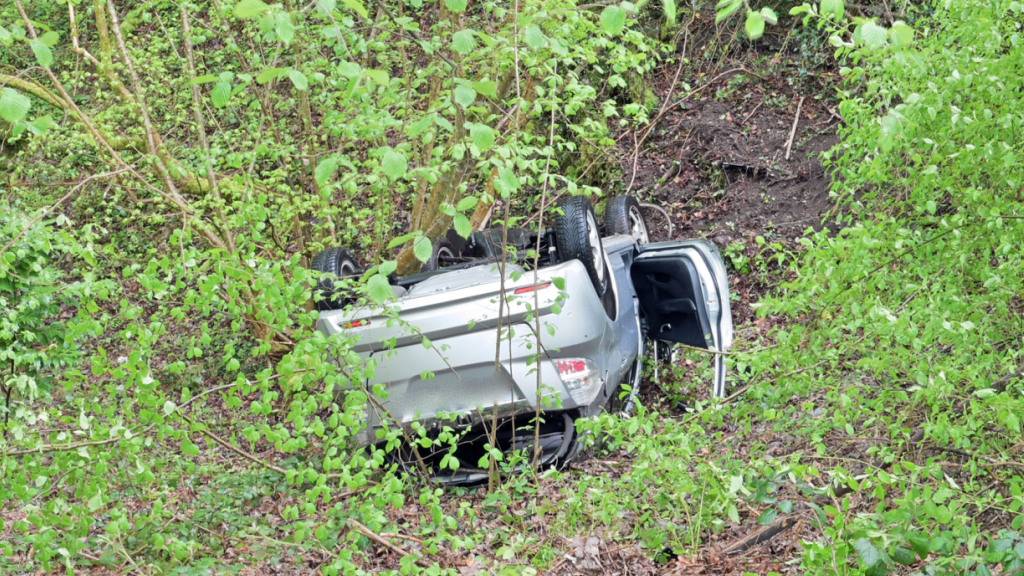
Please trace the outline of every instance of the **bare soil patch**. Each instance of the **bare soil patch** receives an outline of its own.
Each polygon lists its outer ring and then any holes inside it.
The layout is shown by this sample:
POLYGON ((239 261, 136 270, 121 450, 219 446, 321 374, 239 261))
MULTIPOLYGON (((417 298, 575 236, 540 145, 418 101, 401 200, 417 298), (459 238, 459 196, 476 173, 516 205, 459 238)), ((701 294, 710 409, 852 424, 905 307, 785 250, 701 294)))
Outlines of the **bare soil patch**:
MULTIPOLYGON (((627 181, 633 180, 633 191, 642 201, 662 206, 672 221, 671 233, 664 215, 652 209, 645 211, 656 238, 710 238, 724 251, 732 243, 742 243, 753 252, 757 236, 792 247, 808 228, 821 228, 823 218, 833 206, 829 193, 830 181, 819 155, 836 144, 839 117, 825 95, 829 93, 827 76, 797 87, 785 79, 797 76, 795 71, 783 66, 757 73, 741 67, 734 73, 724 74, 691 99, 676 102, 677 95, 669 93, 675 66, 666 67, 657 83, 659 98, 673 102, 657 123, 638 154, 634 154, 634 140, 627 134, 620 138, 621 162, 627 181)), ((750 304, 775 284, 772 279, 746 278, 733 272, 733 285, 740 297, 733 310, 739 323, 752 320, 750 304)), ((690 85, 700 85, 701 81, 691 80, 690 85)))

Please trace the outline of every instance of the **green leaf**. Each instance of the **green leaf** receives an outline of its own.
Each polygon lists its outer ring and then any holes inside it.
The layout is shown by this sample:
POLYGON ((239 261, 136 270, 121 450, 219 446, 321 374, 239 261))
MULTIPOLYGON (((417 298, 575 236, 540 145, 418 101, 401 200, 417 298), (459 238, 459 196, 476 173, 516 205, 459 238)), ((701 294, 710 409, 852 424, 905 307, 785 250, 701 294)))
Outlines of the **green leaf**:
POLYGON ((336 0, 317 0, 316 4, 318 11, 326 17, 329 17, 333 13, 336 8, 337 4, 336 0))
POLYGON ((898 20, 893 22, 889 30, 889 37, 893 45, 901 47, 909 46, 913 43, 914 37, 914 29, 904 22, 898 20))
POLYGON ((771 7, 765 6, 760 9, 760 13, 764 20, 768 25, 776 25, 778 20, 777 14, 771 7))
POLYGON ((346 8, 356 13, 364 19, 368 19, 369 15, 367 9, 361 0, 342 0, 342 2, 346 8))
POLYGON ((819 13, 823 16, 831 15, 838 19, 843 19, 845 12, 845 4, 844 0, 820 0, 819 13))
POLYGON ((237 18, 244 19, 252 19, 264 13, 269 8, 268 5, 261 0, 241 0, 234 6, 234 14, 237 18))
POLYGON ((662 0, 662 7, 665 18, 667 24, 674 25, 677 17, 677 8, 675 0, 662 0))
POLYGON ((448 10, 454 13, 460 13, 465 11, 467 7, 468 0, 445 0, 445 4, 448 10))
POLYGON ((48 31, 39 37, 39 39, 42 43, 48 47, 53 47, 58 43, 59 39, 59 34, 54 31, 48 31))
POLYGON ((448 202, 444 202, 439 206, 439 211, 443 214, 450 217, 453 217, 457 214, 455 206, 448 202))
POLYGON ((4 27, 0 25, 0 45, 6 46, 10 46, 13 41, 13 35, 4 27))
POLYGON ((498 178, 495 182, 495 188, 503 198, 508 198, 518 190, 520 183, 512 167, 504 166, 498 170, 498 178))
POLYGON ((749 11, 747 14, 745 25, 745 31, 748 37, 752 40, 757 40, 763 36, 765 25, 765 21, 763 17, 759 12, 749 11))
POLYGON ((913 533, 908 536, 908 540, 912 548, 922 560, 930 554, 930 539, 927 535, 920 533, 913 533))
POLYGON ((274 29, 275 35, 285 44, 289 46, 294 39, 295 31, 295 27, 288 12, 282 11, 276 14, 274 29))
POLYGON ((467 196, 459 201, 456 206, 456 210, 463 212, 470 210, 476 207, 478 203, 478 198, 471 196, 467 196))
POLYGON ((417 237, 413 244, 413 252, 416 258, 421 262, 427 262, 431 257, 433 250, 432 244, 429 238, 421 235, 422 236, 417 237))
POLYGON ((916 563, 917 559, 916 555, 910 549, 898 546, 892 550, 892 557, 897 562, 904 565, 912 565, 916 563))
POLYGON ((453 220, 453 226, 457 234, 464 238, 468 238, 472 232, 472 226, 467 216, 460 213, 455 216, 453 220))
POLYGON ((467 108, 474 103, 477 95, 476 91, 470 86, 466 84, 459 84, 454 91, 454 101, 464 108, 467 108))
POLYGON ((478 93, 490 98, 498 98, 497 89, 497 82, 487 79, 474 81, 469 84, 478 92, 478 93))
POLYGON ((211 92, 211 100, 215 108, 222 108, 226 106, 229 101, 231 94, 231 87, 230 83, 223 81, 218 81, 214 86, 211 92))
POLYGON ((529 48, 535 50, 540 50, 548 46, 548 38, 537 25, 531 25, 526 27, 524 34, 524 40, 529 48))
POLYGON ((622 32, 625 27, 626 17, 626 11, 621 5, 611 5, 604 8, 601 14, 600 19, 602 28, 606 34, 612 35, 616 35, 622 32))
POLYGON ((886 45, 888 34, 885 28, 873 22, 869 21, 861 25, 855 35, 855 39, 859 39, 860 43, 870 49, 877 49, 886 45))
POLYGON ((332 179, 338 167, 339 163, 337 156, 331 155, 321 160, 316 167, 314 173, 316 184, 321 188, 325 187, 332 179))
POLYGON ((464 56, 472 52, 476 47, 475 31, 469 29, 464 29, 453 34, 451 45, 454 51, 464 56))
POLYGON ((304 73, 296 69, 288 68, 287 75, 296 89, 300 91, 304 91, 308 90, 308 80, 304 73))
POLYGON ((13 89, 9 88, 4 88, 0 94, 0 118, 12 124, 24 119, 31 106, 31 101, 28 97, 13 89))
POLYGON ((52 118, 48 114, 34 118, 28 125, 29 130, 36 135, 40 135, 46 132, 56 125, 52 118))
POLYGON ((169 415, 177 409, 176 404, 172 401, 168 400, 163 403, 163 412, 165 415, 169 415))
POLYGON ((874 545, 871 541, 865 538, 860 538, 853 542, 853 545, 864 565, 870 568, 874 567, 884 561, 883 555, 874 545))
POLYGON ((385 260, 379 265, 378 269, 379 273, 388 276, 396 271, 397 267, 397 260, 385 260))
POLYGON ((365 69, 363 72, 370 81, 380 86, 386 86, 390 80, 390 75, 385 70, 377 69, 365 69))
POLYGON ((1016 435, 1020 435, 1021 431, 1021 425, 1020 420, 1016 413, 1012 412, 1006 412, 1004 419, 1004 424, 1009 431, 1016 435))
POLYGON ((470 127, 470 136, 474 144, 480 152, 485 152, 491 149, 494 145, 496 137, 496 131, 484 124, 473 123, 470 127))
POLYGON ((264 69, 257 75, 256 80, 258 84, 264 84, 276 79, 286 74, 288 69, 274 67, 264 69))
POLYGON ((183 455, 188 456, 199 456, 199 451, 198 447, 186 436, 181 443, 181 448, 183 455))
POLYGON ((403 177, 407 171, 407 160, 404 154, 389 147, 383 154, 381 162, 382 170, 387 176, 393 180, 403 177))
POLYGON ((737 12, 743 4, 743 0, 721 0, 716 6, 716 12, 715 23, 718 24, 725 20, 737 12))
POLYGON ((90 512, 95 512, 99 510, 103 507, 104 501, 103 503, 102 493, 98 492, 87 500, 87 507, 90 512))
POLYGON ((387 249, 390 250, 409 241, 416 237, 416 233, 412 232, 401 235, 391 240, 387 245, 387 249))
POLYGON ((380 304, 384 303, 393 298, 394 293, 386 275, 379 272, 369 278, 367 282, 366 289, 367 294, 371 301, 380 304))
POLYGON ((30 47, 35 57, 38 64, 47 68, 51 66, 54 60, 52 50, 42 40, 37 38, 30 41, 30 47))

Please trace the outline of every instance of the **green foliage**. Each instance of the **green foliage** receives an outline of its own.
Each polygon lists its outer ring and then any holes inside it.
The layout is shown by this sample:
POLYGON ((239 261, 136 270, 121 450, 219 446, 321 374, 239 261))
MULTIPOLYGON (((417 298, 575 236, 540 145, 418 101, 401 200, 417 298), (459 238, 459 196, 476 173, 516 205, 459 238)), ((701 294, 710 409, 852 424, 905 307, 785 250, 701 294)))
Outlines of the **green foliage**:
MULTIPOLYGON (((42 66, 51 68, 131 170, 124 169, 80 122, 35 93, 6 85, 0 93, 2 191, 24 204, 0 209, 0 375, 4 388, 0 505, 5 510, 0 571, 228 572, 255 565, 313 561, 326 574, 357 573, 382 561, 379 547, 350 526, 357 521, 377 533, 404 532, 414 552, 394 561, 402 573, 441 572, 452 558, 469 558, 491 572, 550 570, 562 560, 561 537, 600 533, 622 543, 638 542, 655 562, 698 551, 708 540, 794 513, 811 519, 799 569, 807 573, 1013 573, 1021 569, 1024 486, 1019 469, 1022 402, 1022 168, 1024 94, 1020 2, 968 0, 907 9, 893 22, 866 19, 841 0, 808 1, 789 12, 829 39, 843 75, 841 144, 827 155, 844 230, 810 233, 800 253, 763 238, 724 250, 734 272, 763 283, 785 266, 791 282, 756 307, 776 330, 764 349, 743 341, 729 368, 750 387, 734 406, 698 401, 693 415, 653 406, 628 419, 606 414, 579 424, 597 454, 622 456, 611 474, 550 472, 544 479, 520 472, 525 456, 487 447, 480 460, 507 480, 488 493, 444 500, 436 486, 419 486, 392 457, 403 441, 441 452, 439 466, 454 471, 458 432, 385 427, 371 440, 364 423, 380 391, 365 389, 377 363, 353 352, 351 341, 319 335, 308 300, 318 278, 304 264, 322 245, 352 245, 373 267, 351 285, 362 304, 390 302, 399 249, 424 262, 434 246, 424 230, 436 219, 467 237, 474 212, 499 198, 511 201, 515 220, 532 215, 543 187, 566 193, 615 191, 615 168, 587 166, 614 148, 613 128, 647 123, 655 105, 629 96, 656 63, 660 47, 641 31, 643 3, 612 3, 584 9, 571 0, 529 0, 516 16, 508 2, 451 0, 373 5, 351 0, 294 5, 245 0, 189 4, 197 77, 188 74, 178 2, 147 2, 121 15, 127 48, 143 84, 137 93, 118 48, 101 44, 92 3, 77 2, 77 33, 62 2, 25 2, 40 36, 31 38, 12 5, 0 6, 0 67, 51 88, 42 66), (173 205, 157 167, 162 154, 188 209, 173 205), (145 104, 166 149, 152 153, 139 104, 145 104), (210 147, 201 146, 191 104, 195 85, 210 147), (73 33, 83 48, 111 65, 94 68, 71 48, 73 33), (71 217, 31 218, 52 204, 71 217)), ((757 40, 784 9, 727 0, 715 4, 717 20, 757 40)), ((695 393, 665 379, 667 400, 690 400, 695 393)), ((659 5, 669 25, 687 8, 667 0, 659 5)), ((709 367, 688 360, 681 369, 704 375, 709 367)))
POLYGON ((0 95, 0 118, 2 118, 7 122, 13 124, 20 121, 25 118, 31 106, 31 100, 26 96, 11 88, 4 88, 0 95))
POLYGON ((105 298, 111 287, 109 282, 96 281, 90 273, 78 279, 64 277, 55 264, 59 258, 74 258, 76 263, 88 265, 95 262, 91 246, 78 241, 90 242, 93 237, 88 229, 79 235, 79 240, 64 230, 58 232, 44 223, 39 223, 6 204, 0 212, 0 306, 3 312, 0 318, 0 396, 4 402, 0 409, 4 437, 23 438, 27 432, 26 425, 32 426, 40 418, 46 419, 46 411, 35 412, 33 401, 49 394, 56 371, 73 365, 80 357, 80 340, 98 327, 91 315, 96 312, 96 299, 105 298), (70 318, 62 318, 61 313, 66 307, 78 308, 79 314, 70 318))
POLYGON ((858 493, 873 494, 878 506, 852 513, 848 499, 821 508, 827 539, 807 546, 804 561, 809 572, 834 572, 851 562, 868 574, 888 573, 909 562, 929 573, 995 573, 1020 560, 1003 553, 988 555, 980 543, 1001 539, 990 524, 976 520, 985 509, 1003 510, 1010 529, 1019 530, 1022 507, 1019 470, 1004 473, 1003 462, 1019 460, 1021 398, 1020 307, 1024 264, 1018 247, 1024 239, 1024 204, 1019 194, 1022 111, 1020 28, 1015 2, 937 3, 930 19, 920 27, 895 21, 888 29, 870 19, 845 19, 842 2, 823 2, 794 10, 831 34, 845 81, 839 110, 844 119, 840 146, 826 156, 836 177, 834 191, 848 211, 840 233, 817 232, 804 241, 806 250, 784 292, 762 303, 760 314, 810 318, 809 323, 778 332, 776 348, 745 360, 773 374, 792 374, 751 392, 772 419, 792 430, 794 421, 816 445, 820 458, 851 462, 827 437, 874 438, 854 459, 870 464, 852 486, 858 493), (965 456, 954 469, 942 464, 950 452, 965 456), (831 415, 818 420, 800 416, 810 407, 831 415))
MULTIPOLYGON (((503 2, 396 3, 368 8, 358 0, 315 2, 315 7, 245 0, 234 2, 147 2, 117 15, 138 87, 111 29, 105 45, 95 10, 107 3, 73 3, 75 27, 65 2, 24 3, 40 37, 33 39, 12 5, 0 7, 1 68, 32 82, 29 91, 5 86, 0 94, 0 117, 14 128, 0 134, 0 183, 35 209, 54 204, 103 231, 94 237, 91 226, 34 226, 15 246, 18 256, 0 278, 15 283, 15 297, 5 295, 4 354, 14 357, 15 369, 0 368, 14 407, 0 447, 0 507, 18 512, 5 527, 0 570, 74 570, 231 571, 225 549, 248 550, 246 565, 300 552, 322 555, 323 573, 354 573, 370 558, 371 542, 348 527, 349 518, 380 532, 393 528, 390 514, 416 495, 416 487, 390 459, 406 432, 388 422, 374 439, 366 431, 366 414, 381 391, 365 389, 375 365, 353 352, 350 341, 317 333, 309 299, 318 276, 307 270, 308 259, 325 245, 350 245, 366 262, 381 261, 359 280, 346 280, 362 303, 386 303, 394 298, 389 280, 400 262, 390 250, 407 249, 419 262, 429 260, 433 243, 424 231, 440 220, 468 237, 474 210, 501 197, 515 203, 518 217, 530 215, 543 182, 571 193, 591 190, 587 162, 614 147, 611 122, 626 123, 625 78, 640 80, 656 63, 660 46, 636 28, 636 8, 625 3, 608 13, 579 9, 573 0, 524 1, 518 14, 503 2), (83 112, 58 111, 59 124, 44 133, 41 113, 54 106, 34 87, 60 92, 39 66, 50 67, 83 112), (224 506, 250 509, 254 497, 269 493, 283 502, 255 527, 224 506), (230 525, 226 535, 210 536, 187 519, 230 525), (190 21, 194 61, 187 62, 182 19, 190 21), (228 503, 199 487, 211 476, 228 503), (198 502, 182 495, 197 489, 198 502)), ((428 558, 450 544, 455 521, 427 489, 419 503, 430 512, 428 558)), ((5 209, 0 246, 29 220, 5 209)), ((506 457, 509 472, 523 461, 506 457)))
POLYGON ((777 25, 778 17, 774 9, 770 6, 763 6, 757 10, 751 8, 746 0, 719 0, 715 7, 716 12, 715 17, 716 24, 726 21, 739 12, 741 8, 747 7, 744 23, 744 31, 747 37, 754 42, 763 36, 766 25, 777 25))

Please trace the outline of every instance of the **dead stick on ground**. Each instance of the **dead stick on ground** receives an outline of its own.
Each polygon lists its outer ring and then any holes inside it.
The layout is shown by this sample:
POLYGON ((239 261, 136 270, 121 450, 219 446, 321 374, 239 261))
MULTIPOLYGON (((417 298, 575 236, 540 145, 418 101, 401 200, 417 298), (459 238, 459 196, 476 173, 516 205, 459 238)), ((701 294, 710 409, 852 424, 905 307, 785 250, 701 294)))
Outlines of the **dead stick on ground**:
MULTIPOLYGON (((409 556, 410 552, 379 534, 374 532, 366 526, 352 518, 348 518, 347 525, 349 528, 358 532, 372 541, 402 556, 409 556)), ((416 563, 424 567, 431 565, 422 558, 417 557, 416 563)))
MULTIPOLYGON (((288 471, 285 469, 272 463, 268 462, 233 445, 231 443, 205 428, 198 429, 198 431, 223 447, 252 462, 283 475, 287 475, 288 471)), ((179 416, 195 428, 197 423, 188 416, 178 413, 179 416)))
POLYGON ((785 151, 785 160, 789 161, 791 154, 791 150, 799 123, 802 106, 805 98, 801 97, 798 103, 797 109, 790 132, 785 151))
POLYGON ((795 516, 787 516, 781 518, 759 530, 732 542, 723 549, 723 552, 729 555, 736 555, 773 538, 777 535, 793 527, 798 522, 795 516))
POLYGON ((740 124, 745 125, 748 120, 761 108, 764 103, 763 99, 741 120, 740 124))

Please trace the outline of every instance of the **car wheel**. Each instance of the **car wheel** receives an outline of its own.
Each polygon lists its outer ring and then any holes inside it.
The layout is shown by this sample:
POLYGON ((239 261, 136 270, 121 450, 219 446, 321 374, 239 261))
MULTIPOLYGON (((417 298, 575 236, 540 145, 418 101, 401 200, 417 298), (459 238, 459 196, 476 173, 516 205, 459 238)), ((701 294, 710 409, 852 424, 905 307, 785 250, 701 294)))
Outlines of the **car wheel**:
POLYGON ((321 311, 341 308, 355 299, 353 295, 347 293, 335 284, 336 280, 358 275, 361 269, 353 253, 348 249, 334 247, 326 249, 315 256, 311 265, 312 269, 321 273, 321 277, 318 282, 316 292, 320 298, 315 299, 316 308, 321 311))
POLYGON ((584 266, 599 298, 604 296, 609 286, 609 273, 604 260, 604 253, 596 218, 590 200, 580 196, 573 196, 559 203, 564 213, 557 218, 555 225, 555 243, 559 261, 563 262, 578 259, 584 266))
POLYGON ((634 197, 628 196, 616 196, 609 199, 606 204, 605 215, 605 228, 609 234, 624 234, 632 236, 637 243, 646 245, 650 240, 649 231, 638 202, 634 197))
POLYGON ((422 271, 433 271, 442 269, 458 262, 458 257, 455 249, 451 242, 443 238, 436 241, 430 258, 422 267, 422 271))

